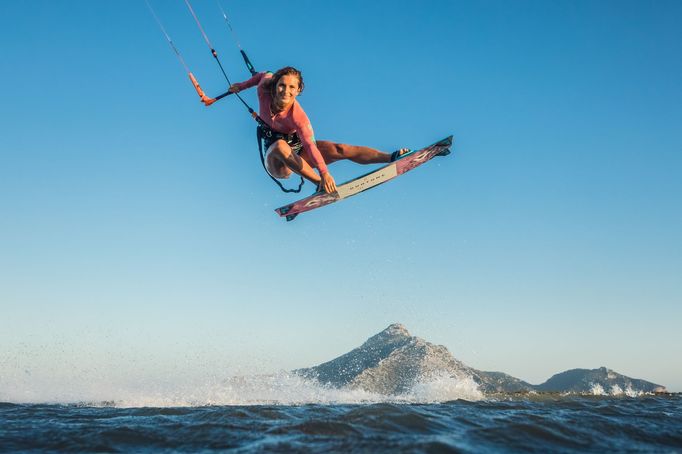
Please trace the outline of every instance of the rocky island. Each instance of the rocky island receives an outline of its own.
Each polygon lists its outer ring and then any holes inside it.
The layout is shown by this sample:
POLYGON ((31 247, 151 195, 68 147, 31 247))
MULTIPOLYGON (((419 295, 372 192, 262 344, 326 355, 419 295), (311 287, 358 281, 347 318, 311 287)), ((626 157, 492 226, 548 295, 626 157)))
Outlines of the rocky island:
POLYGON ((370 338, 360 346, 345 354, 317 366, 295 370, 295 374, 314 380, 323 385, 339 388, 346 387, 386 395, 399 395, 407 392, 420 382, 444 375, 456 380, 473 380, 483 394, 531 392, 610 394, 633 394, 665 392, 665 387, 654 383, 621 375, 605 367, 594 369, 575 369, 556 374, 542 384, 534 385, 504 373, 477 370, 456 359, 444 346, 433 344, 410 334, 404 326, 396 323, 370 338))

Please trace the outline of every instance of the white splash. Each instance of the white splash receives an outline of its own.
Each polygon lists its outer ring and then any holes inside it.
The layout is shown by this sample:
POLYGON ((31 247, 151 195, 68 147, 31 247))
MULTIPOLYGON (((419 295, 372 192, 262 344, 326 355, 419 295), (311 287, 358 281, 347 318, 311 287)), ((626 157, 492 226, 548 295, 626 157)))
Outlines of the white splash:
POLYGON ((639 390, 635 390, 630 386, 632 385, 628 385, 628 387, 624 390, 626 396, 631 397, 639 397, 645 394, 643 391, 639 390))
POLYGON ((313 380, 306 379, 296 374, 283 371, 277 374, 234 377, 226 380, 223 390, 223 401, 215 404, 234 405, 261 405, 266 404, 289 405, 316 404, 350 404, 382 402, 386 400, 385 396, 364 391, 324 386, 313 380))
POLYGON ((472 401, 480 400, 484 398, 483 394, 479 389, 478 384, 470 377, 459 378, 451 376, 445 372, 421 380, 416 384, 409 393, 404 396, 407 400, 415 402, 424 403, 445 402, 460 399, 472 401))
POLYGON ((618 385, 616 384, 611 387, 610 395, 615 396, 619 396, 623 395, 623 391, 621 387, 618 385))
POLYGON ((232 377, 220 383, 213 383, 190 389, 178 389, 171 393, 147 393, 143 395, 131 394, 119 399, 113 399, 116 406, 127 407, 170 407, 219 405, 294 405, 317 404, 361 404, 384 403, 429 403, 450 401, 458 399, 471 400, 481 400, 483 396, 475 382, 469 378, 461 380, 446 376, 434 377, 427 381, 417 383, 409 393, 388 396, 356 389, 330 387, 289 372, 282 371, 276 374, 232 377))
POLYGON ((616 384, 612 385, 608 393, 601 384, 597 383, 593 383, 591 386, 590 394, 597 396, 611 396, 618 397, 625 396, 633 398, 651 394, 640 390, 634 390, 629 383, 624 391, 620 386, 616 384))
POLYGON ((598 383, 593 383, 592 382, 590 391, 592 395, 598 396, 602 396, 607 395, 602 385, 598 383))
POLYGON ((113 406, 125 408, 154 407, 184 407, 207 406, 254 405, 356 404, 387 403, 428 403, 449 401, 458 399, 479 400, 484 397, 471 378, 457 379, 446 376, 436 376, 416 384, 410 392, 404 394, 388 396, 355 389, 329 387, 289 372, 282 371, 276 374, 239 376, 226 379, 186 380, 174 383, 167 378, 163 380, 150 379, 116 384, 103 380, 86 384, 82 381, 75 383, 42 382, 38 388, 20 388, 0 396, 0 401, 24 403, 82 404, 96 406, 113 406))

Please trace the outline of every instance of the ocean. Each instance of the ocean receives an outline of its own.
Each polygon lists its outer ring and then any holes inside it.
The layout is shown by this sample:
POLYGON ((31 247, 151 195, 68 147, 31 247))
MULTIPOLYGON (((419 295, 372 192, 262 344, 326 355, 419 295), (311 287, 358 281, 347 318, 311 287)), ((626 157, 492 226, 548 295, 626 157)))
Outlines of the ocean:
POLYGON ((326 400, 322 403, 266 403, 245 405, 187 404, 180 406, 130 406, 130 402, 107 402, 68 404, 0 403, 0 452, 146 452, 366 452, 469 452, 473 453, 498 452, 682 452, 682 395, 676 394, 626 396, 559 395, 527 394, 420 403, 401 400, 337 403, 326 400))

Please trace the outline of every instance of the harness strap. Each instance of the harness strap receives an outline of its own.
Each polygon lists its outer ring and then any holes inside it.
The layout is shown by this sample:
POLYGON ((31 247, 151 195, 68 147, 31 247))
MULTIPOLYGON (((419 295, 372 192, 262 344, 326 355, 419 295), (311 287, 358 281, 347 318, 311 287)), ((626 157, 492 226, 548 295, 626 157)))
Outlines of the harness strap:
POLYGON ((263 143, 265 137, 271 137, 273 132, 272 129, 267 126, 263 120, 256 116, 256 120, 259 124, 257 128, 257 139, 259 150, 259 154, 263 168, 267 174, 280 188, 284 193, 299 193, 301 190, 304 183, 303 177, 300 177, 300 182, 297 189, 288 189, 284 187, 280 181, 271 175, 266 166, 265 161, 265 152, 268 150, 264 150, 263 143))

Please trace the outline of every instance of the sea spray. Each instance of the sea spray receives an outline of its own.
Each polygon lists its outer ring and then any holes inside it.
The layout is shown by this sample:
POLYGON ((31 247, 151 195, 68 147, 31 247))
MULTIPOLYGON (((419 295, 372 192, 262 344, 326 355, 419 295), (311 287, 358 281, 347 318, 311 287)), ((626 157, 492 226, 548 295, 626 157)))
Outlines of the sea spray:
POLYGON ((123 408, 160 407, 240 406, 247 405, 305 405, 309 404, 344 405, 386 403, 429 403, 449 401, 459 399, 478 400, 484 397, 472 379, 457 379, 444 375, 432 376, 416 383, 410 391, 400 394, 384 395, 350 387, 332 387, 287 371, 282 371, 274 374, 245 375, 219 379, 214 376, 201 380, 185 380, 174 382, 168 377, 133 381, 126 384, 101 381, 87 383, 76 381, 64 382, 52 381, 48 387, 43 381, 38 389, 25 388, 5 389, 3 393, 3 401, 15 403, 36 403, 75 404, 93 406, 111 406, 123 408))
POLYGON ((0 358, 0 402, 21 403, 81 403, 127 407, 173 407, 255 405, 277 405, 395 403, 436 403, 461 399, 473 401, 513 393, 547 393, 607 395, 617 397, 636 397, 648 393, 666 391, 661 385, 624 376, 604 367, 592 370, 574 369, 555 375, 542 385, 532 385, 501 372, 487 372, 475 369, 456 359, 446 348, 413 336, 401 324, 393 324, 350 352, 317 366, 271 374, 262 374, 262 369, 237 369, 234 362, 179 357, 169 365, 152 357, 145 361, 133 361, 128 357, 93 357, 89 367, 82 367, 54 358, 50 361, 25 361, 25 357, 33 359, 35 355, 6 355, 0 358))
POLYGON ((417 382, 409 393, 405 396, 406 400, 417 403, 431 403, 446 402, 460 399, 462 400, 475 401, 483 399, 484 395, 480 390, 478 384, 474 381, 472 377, 457 378, 445 373, 441 373, 428 377, 424 377, 417 382))

